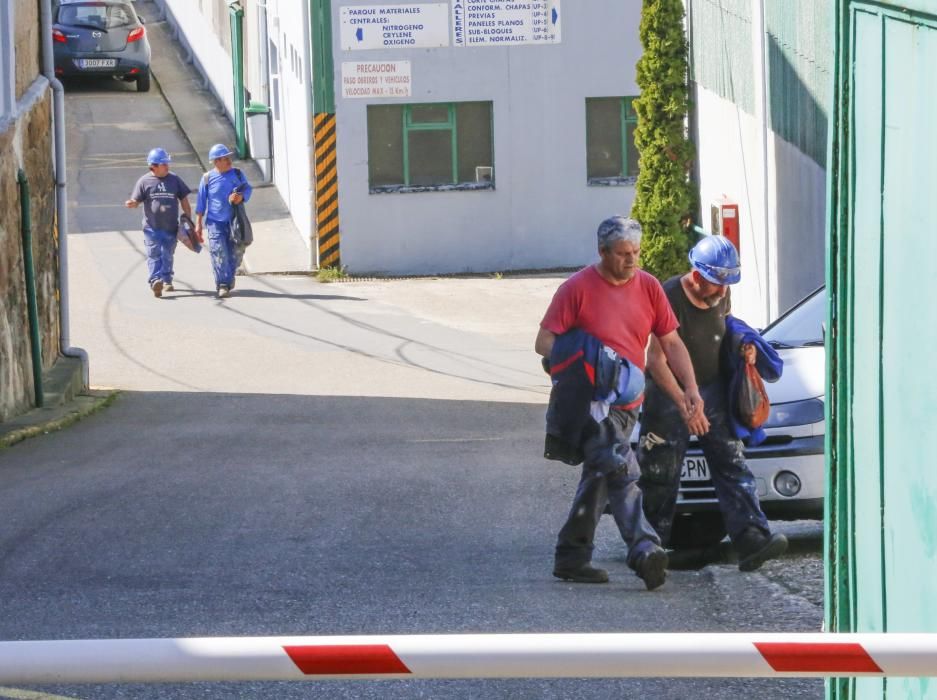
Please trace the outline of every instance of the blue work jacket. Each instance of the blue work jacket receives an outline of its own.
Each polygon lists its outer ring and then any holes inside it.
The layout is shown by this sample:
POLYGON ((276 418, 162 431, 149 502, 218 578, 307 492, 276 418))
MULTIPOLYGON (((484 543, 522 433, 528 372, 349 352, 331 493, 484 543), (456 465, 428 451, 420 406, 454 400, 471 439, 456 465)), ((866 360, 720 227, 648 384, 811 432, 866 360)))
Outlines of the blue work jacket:
POLYGON ((200 182, 195 213, 204 215, 207 220, 223 223, 229 222, 233 215, 233 208, 228 199, 238 186, 245 202, 249 200, 252 193, 252 188, 240 170, 233 167, 223 174, 213 169, 204 174, 200 182))

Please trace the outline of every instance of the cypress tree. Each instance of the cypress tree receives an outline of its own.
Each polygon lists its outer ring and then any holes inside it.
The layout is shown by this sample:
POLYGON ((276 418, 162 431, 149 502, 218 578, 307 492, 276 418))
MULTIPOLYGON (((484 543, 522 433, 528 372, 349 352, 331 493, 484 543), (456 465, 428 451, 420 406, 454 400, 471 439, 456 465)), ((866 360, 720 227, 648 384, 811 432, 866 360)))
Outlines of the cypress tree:
POLYGON ((640 34, 644 53, 637 63, 637 83, 642 93, 633 103, 636 114, 635 143, 639 156, 639 172, 631 215, 643 225, 642 267, 662 280, 686 271, 690 239, 688 231, 696 207, 697 195, 689 180, 689 171, 696 152, 687 135, 686 122, 688 111, 688 45, 684 31, 684 8, 682 0, 643 0, 640 34))

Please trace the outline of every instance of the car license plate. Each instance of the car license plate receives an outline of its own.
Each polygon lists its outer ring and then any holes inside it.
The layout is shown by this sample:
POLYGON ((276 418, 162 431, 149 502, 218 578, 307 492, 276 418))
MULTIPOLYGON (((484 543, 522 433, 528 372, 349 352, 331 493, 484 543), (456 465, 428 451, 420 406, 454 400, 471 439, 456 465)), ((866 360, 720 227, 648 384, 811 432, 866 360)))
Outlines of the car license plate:
POLYGON ((707 461, 704 456, 693 456, 684 458, 684 461, 681 476, 681 481, 705 481, 710 479, 707 461))
POLYGON ((79 67, 84 69, 105 68, 112 68, 116 66, 116 59, 79 59, 79 67))

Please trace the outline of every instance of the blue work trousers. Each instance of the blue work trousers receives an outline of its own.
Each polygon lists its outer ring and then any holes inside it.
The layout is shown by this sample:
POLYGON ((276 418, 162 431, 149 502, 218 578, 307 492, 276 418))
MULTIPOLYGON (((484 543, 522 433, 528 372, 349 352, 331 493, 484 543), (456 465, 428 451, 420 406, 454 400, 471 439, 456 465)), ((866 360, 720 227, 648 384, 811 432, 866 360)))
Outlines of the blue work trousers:
POLYGON ((612 409, 608 417, 599 424, 594 424, 583 443, 584 459, 580 481, 566 522, 559 533, 555 554, 556 568, 574 569, 589 563, 592 557, 595 530, 607 503, 621 535, 628 547, 628 565, 634 570, 638 556, 644 552, 655 549, 661 543, 658 535, 643 513, 642 494, 638 484, 640 469, 629 443, 637 412, 612 409))
MULTIPOLYGON (((640 487, 644 495, 645 514, 665 544, 669 542, 684 459, 689 443, 689 431, 673 401, 656 387, 648 391, 642 416, 638 455, 641 471, 640 487)), ((697 439, 707 461, 709 472, 728 534, 733 541, 748 527, 755 526, 765 534, 770 534, 768 523, 761 509, 754 478, 745 461, 743 443, 730 432, 727 419, 726 386, 721 382, 715 382, 701 388, 705 414, 710 423, 709 431, 697 439)))
POLYGON ((242 261, 244 249, 230 241, 230 223, 211 220, 206 220, 205 226, 207 230, 208 244, 216 288, 223 286, 233 290, 235 284, 235 274, 242 261))
POLYGON ((173 279, 173 272, 174 254, 177 243, 176 232, 169 232, 155 229, 145 226, 143 230, 145 247, 147 256, 148 280, 151 287, 157 280, 169 284, 173 279))

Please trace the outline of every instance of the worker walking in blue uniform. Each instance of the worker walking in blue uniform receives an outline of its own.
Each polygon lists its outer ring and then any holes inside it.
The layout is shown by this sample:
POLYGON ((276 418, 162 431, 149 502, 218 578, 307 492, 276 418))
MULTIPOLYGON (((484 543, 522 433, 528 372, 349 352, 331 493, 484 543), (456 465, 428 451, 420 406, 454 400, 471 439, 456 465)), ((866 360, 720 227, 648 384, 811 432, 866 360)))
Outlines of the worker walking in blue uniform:
POLYGON ((148 282, 155 297, 161 297, 164 291, 173 291, 174 255, 176 246, 180 207, 187 216, 191 217, 191 207, 187 198, 191 190, 181 178, 170 171, 171 155, 163 148, 157 147, 150 150, 147 156, 149 171, 138 180, 129 199, 124 203, 127 208, 136 208, 142 204, 144 208, 143 230, 148 270, 148 282))
POLYGON ((203 229, 207 229, 211 263, 218 297, 226 298, 235 285, 235 275, 243 257, 243 248, 233 242, 230 236, 230 224, 233 214, 232 206, 249 201, 253 189, 240 170, 233 167, 231 157, 234 153, 223 144, 215 144, 209 151, 208 158, 214 167, 202 177, 198 191, 196 210, 196 233, 201 238, 203 229))
MULTIPOLYGON (((724 236, 713 235, 702 239, 690 252, 691 271, 663 282, 663 289, 679 324, 677 332, 688 350, 703 401, 703 411, 691 416, 684 406, 682 389, 655 338, 651 338, 647 363, 650 379, 647 384, 638 453, 641 472, 640 484, 645 514, 666 547, 671 533, 682 467, 690 435, 696 435, 707 462, 727 531, 739 556, 739 570, 752 572, 768 560, 782 555, 789 544, 783 534, 772 533, 760 505, 754 478, 745 461, 742 441, 732 432, 728 404, 728 378, 720 362, 730 308, 729 286, 737 283, 741 277, 739 257, 734 245, 724 236)), ((753 342, 739 347, 745 363, 756 364, 757 351, 753 342)))

